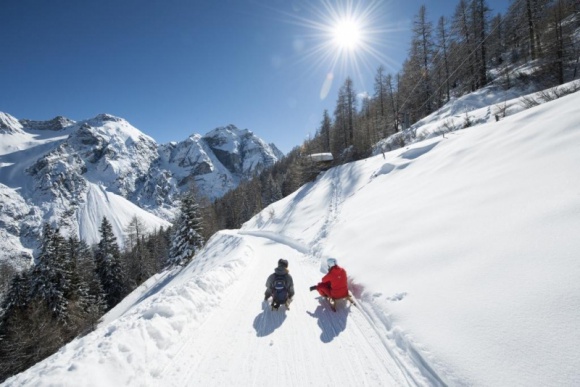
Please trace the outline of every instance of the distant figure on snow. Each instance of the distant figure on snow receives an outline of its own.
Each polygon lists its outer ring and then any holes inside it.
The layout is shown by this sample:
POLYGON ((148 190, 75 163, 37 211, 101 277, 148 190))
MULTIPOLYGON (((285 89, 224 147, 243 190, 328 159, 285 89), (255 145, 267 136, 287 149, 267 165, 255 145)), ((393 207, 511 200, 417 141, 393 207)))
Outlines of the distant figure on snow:
POLYGON ((288 261, 281 258, 278 262, 278 266, 274 271, 274 273, 269 276, 266 282, 265 301, 272 297, 272 302, 271 304, 272 310, 277 310, 280 305, 285 305, 289 311, 289 305, 294 295, 294 290, 293 279, 288 270, 288 261))

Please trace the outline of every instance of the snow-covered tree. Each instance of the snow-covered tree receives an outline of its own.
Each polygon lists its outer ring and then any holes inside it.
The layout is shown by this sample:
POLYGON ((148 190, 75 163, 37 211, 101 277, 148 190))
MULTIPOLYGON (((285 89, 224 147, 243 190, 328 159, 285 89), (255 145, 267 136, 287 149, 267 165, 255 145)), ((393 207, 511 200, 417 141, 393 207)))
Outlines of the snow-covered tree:
POLYGON ((0 305, 0 325, 17 309, 22 310, 26 309, 30 301, 30 271, 26 270, 15 275, 12 279, 8 288, 8 290, 0 305))
POLYGON ((42 242, 37 262, 32 271, 31 293, 32 297, 46 302, 48 308, 58 320, 63 321, 67 318, 67 311, 68 301, 66 296, 70 288, 70 277, 66 265, 66 260, 65 241, 58 231, 54 229, 47 223, 43 228, 42 242))
POLYGON ((201 248, 204 242, 201 235, 202 227, 202 220, 194 192, 189 192, 182 198, 180 208, 179 214, 175 222, 173 235, 170 250, 169 265, 185 265, 192 259, 196 251, 201 248))
POLYGON ((126 294, 125 278, 121 262, 121 256, 117 240, 112 230, 111 224, 105 216, 101 224, 100 231, 101 239, 95 252, 96 269, 106 298, 108 309, 114 307, 117 303, 121 301, 126 294))
POLYGON ((261 176, 262 182, 262 202, 264 206, 268 206, 270 204, 282 199, 283 197, 280 186, 274 179, 271 174, 264 174, 261 176))
POLYGON ((67 262, 69 266, 70 278, 70 289, 67 297, 72 305, 73 310, 69 313, 69 317, 75 320, 78 325, 90 324, 99 317, 106 308, 105 296, 95 270, 94 257, 90 248, 87 243, 75 237, 70 237, 67 242, 67 262))
POLYGON ((164 230, 162 226, 161 228, 155 230, 147 239, 145 243, 147 251, 148 251, 155 268, 155 272, 157 272, 162 268, 167 265, 169 253, 169 249, 171 234, 171 229, 164 230))
POLYGON ((9 286, 12 280, 18 272, 8 261, 0 261, 0 301, 4 296, 8 292, 9 286))

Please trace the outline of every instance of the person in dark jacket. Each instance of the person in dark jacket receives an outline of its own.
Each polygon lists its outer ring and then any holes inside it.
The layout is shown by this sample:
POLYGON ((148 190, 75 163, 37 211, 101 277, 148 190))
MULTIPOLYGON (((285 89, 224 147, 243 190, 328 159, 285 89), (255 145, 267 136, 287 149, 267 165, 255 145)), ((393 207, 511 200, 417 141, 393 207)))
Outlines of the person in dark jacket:
MULTIPOLYGON (((291 301, 295 293, 294 291, 293 278, 289 273, 288 266, 288 261, 284 259, 279 259, 277 268, 274 271, 268 278, 266 282, 266 287, 265 296, 264 300, 266 301, 273 296, 273 291, 275 291, 275 283, 283 279, 284 283, 284 288, 286 292, 287 296, 287 300, 281 300, 288 306, 291 301)), ((273 299, 273 307, 276 308, 280 305, 279 300, 273 299)))
POLYGON ((337 260, 334 258, 327 259, 328 268, 328 272, 317 285, 310 287, 310 291, 317 290, 322 297, 337 299, 349 297, 346 271, 341 267, 337 265, 337 260))

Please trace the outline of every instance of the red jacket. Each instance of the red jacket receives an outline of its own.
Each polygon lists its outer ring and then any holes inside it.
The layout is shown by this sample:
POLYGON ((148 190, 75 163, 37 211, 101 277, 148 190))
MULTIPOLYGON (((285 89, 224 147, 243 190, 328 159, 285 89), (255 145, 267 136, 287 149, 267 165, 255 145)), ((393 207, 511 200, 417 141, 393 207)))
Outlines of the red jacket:
POLYGON ((342 298, 348 296, 348 292, 347 275, 345 270, 337 265, 332 267, 326 275, 321 279, 321 284, 326 284, 330 285, 330 292, 332 298, 342 298))

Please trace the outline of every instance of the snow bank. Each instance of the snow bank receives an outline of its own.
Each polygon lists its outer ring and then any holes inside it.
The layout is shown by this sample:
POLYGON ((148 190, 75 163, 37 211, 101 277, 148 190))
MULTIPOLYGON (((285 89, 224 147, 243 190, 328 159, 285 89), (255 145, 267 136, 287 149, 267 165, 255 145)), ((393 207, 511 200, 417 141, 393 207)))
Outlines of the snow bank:
POLYGON ((157 276, 137 289, 120 304, 103 317, 103 321, 95 331, 70 343, 54 355, 23 373, 6 381, 6 386, 29 385, 110 386, 117 385, 150 385, 155 378, 160 378, 184 348, 194 345, 190 340, 194 331, 200 327, 211 313, 223 300, 232 284, 236 283, 252 255, 242 238, 221 232, 213 237, 194 262, 179 272, 169 272, 157 276))

